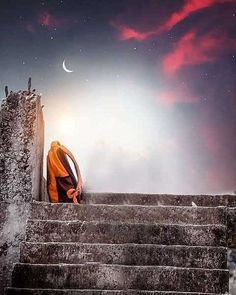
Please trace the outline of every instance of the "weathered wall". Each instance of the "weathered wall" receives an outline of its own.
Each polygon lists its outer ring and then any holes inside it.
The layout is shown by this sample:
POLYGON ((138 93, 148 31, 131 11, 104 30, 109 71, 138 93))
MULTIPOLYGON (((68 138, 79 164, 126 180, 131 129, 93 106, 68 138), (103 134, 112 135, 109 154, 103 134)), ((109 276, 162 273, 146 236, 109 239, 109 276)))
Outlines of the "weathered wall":
POLYGON ((229 211, 228 218, 229 238, 229 246, 232 248, 229 250, 228 263, 229 261, 230 279, 230 294, 232 295, 236 295, 236 207, 232 207, 227 211, 229 211))
POLYGON ((230 294, 232 295, 236 295, 236 249, 229 249, 228 258, 228 265, 230 273, 230 280, 229 284, 230 294))
POLYGON ((229 246, 232 248, 236 248, 236 207, 230 207, 228 210, 228 220, 229 238, 229 246))
POLYGON ((41 196, 43 157, 44 125, 40 97, 34 93, 23 91, 25 92, 12 93, 6 98, 2 100, 0 112, 0 228, 1 232, 0 239, 0 294, 3 294, 3 289, 5 285, 9 283, 9 276, 13 263, 19 259, 19 243, 24 237, 26 221, 29 215, 30 209, 30 202, 34 199, 40 200, 41 196))

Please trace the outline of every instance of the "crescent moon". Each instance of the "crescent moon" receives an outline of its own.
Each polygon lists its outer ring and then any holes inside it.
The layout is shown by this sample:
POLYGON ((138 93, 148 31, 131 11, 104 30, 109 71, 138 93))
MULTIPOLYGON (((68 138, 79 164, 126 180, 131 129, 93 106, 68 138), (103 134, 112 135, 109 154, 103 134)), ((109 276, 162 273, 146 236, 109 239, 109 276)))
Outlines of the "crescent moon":
POLYGON ((74 70, 70 70, 66 67, 65 62, 65 61, 64 59, 62 66, 64 70, 65 71, 69 73, 72 73, 73 71, 74 70))

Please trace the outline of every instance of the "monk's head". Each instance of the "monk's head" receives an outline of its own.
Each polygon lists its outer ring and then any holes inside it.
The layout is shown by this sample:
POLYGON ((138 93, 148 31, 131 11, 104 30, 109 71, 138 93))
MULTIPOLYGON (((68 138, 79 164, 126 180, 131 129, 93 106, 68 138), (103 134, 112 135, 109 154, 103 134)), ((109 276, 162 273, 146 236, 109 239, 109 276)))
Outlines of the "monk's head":
POLYGON ((59 141, 53 141, 51 144, 51 148, 60 146, 61 145, 59 141))

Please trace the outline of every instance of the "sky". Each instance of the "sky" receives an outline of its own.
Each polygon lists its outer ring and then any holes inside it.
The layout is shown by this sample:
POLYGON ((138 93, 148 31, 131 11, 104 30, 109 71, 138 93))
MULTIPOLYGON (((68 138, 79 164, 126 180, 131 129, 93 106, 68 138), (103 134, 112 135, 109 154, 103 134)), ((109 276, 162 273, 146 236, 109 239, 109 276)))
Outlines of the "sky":
POLYGON ((236 0, 54 0, 50 1, 24 0, 0 0, 0 86, 3 98, 5 84, 13 91, 27 88, 28 77, 32 77, 33 88, 42 94, 45 125, 45 156, 52 140, 58 140, 72 151, 79 163, 86 191, 115 192, 165 193, 182 194, 228 193, 236 191, 236 0), (63 70, 63 60, 66 66, 63 70))

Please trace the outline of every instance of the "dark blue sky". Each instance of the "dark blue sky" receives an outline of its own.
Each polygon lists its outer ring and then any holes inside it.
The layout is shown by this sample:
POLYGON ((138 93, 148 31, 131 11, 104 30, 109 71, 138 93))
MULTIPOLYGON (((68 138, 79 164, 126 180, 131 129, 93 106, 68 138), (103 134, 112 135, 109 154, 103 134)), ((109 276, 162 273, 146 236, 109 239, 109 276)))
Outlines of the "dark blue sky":
POLYGON ((87 184, 93 190, 167 192, 192 193, 233 191, 236 186, 236 1, 224 0, 164 0, 98 0, 23 1, 3 0, 0 4, 0 69, 0 87, 4 96, 4 86, 8 85, 10 89, 15 90, 26 88, 28 76, 32 76, 33 86, 41 94, 45 108, 46 136, 46 150, 53 139, 59 139, 73 151, 78 158, 87 184), (62 67, 63 60, 74 73, 66 73, 62 67))

